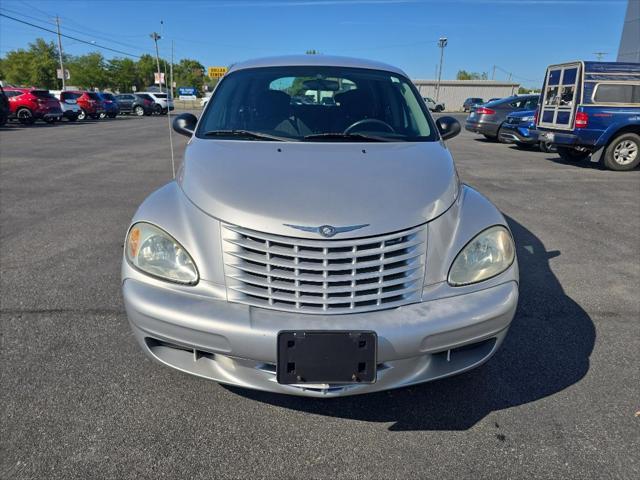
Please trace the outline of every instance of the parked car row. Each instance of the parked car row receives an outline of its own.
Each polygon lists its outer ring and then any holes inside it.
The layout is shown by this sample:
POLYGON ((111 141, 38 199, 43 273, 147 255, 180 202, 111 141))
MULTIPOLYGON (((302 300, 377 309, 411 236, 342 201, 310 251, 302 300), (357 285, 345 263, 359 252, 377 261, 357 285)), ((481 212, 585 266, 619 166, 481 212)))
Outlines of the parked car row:
POLYGON ((167 93, 153 92, 124 93, 116 94, 105 92, 96 92, 80 90, 51 90, 33 88, 13 87, 0 87, 0 125, 4 125, 8 121, 13 119, 24 125, 29 125, 41 120, 50 123, 65 120, 72 122, 79 120, 113 118, 121 114, 131 114, 139 116, 148 116, 154 114, 162 115, 174 109, 173 100, 169 98, 167 93))
POLYGON ((600 163, 610 170, 625 171, 634 169, 640 165, 640 64, 619 62, 572 62, 548 66, 541 94, 514 96, 483 103, 474 103, 482 99, 470 98, 465 103, 465 111, 469 106, 470 112, 465 124, 466 130, 483 135, 488 139, 514 144, 522 148, 537 146, 544 152, 556 151, 563 160, 571 162, 589 159, 593 162, 600 163))

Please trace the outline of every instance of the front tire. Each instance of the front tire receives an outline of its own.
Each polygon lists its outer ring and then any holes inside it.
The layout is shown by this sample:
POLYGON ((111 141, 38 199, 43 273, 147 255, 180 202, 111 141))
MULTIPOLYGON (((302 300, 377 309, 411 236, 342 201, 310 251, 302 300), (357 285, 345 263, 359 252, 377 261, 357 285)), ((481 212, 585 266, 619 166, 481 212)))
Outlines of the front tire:
POLYGON ((87 119, 87 114, 85 110, 83 109, 81 109, 78 115, 77 119, 83 121, 87 119))
POLYGON ((16 116, 19 122, 23 125, 30 125, 34 124, 36 119, 35 118, 32 113, 28 108, 21 108, 16 112, 16 116))
POLYGON ((577 162, 582 161, 588 158, 590 154, 589 152, 577 150, 573 148, 567 147, 557 147, 557 152, 560 157, 564 160, 568 162, 577 162))
POLYGON ((138 106, 135 107, 134 110, 135 115, 139 116, 143 116, 145 115, 145 111, 143 107, 138 105, 138 106))
POLYGON ((627 171, 632 170, 640 164, 640 135, 633 133, 625 133, 615 138, 607 147, 604 154, 604 164, 606 168, 616 171, 627 171))
POLYGON ((161 115, 163 110, 161 106, 159 105, 155 105, 153 111, 154 114, 161 115))

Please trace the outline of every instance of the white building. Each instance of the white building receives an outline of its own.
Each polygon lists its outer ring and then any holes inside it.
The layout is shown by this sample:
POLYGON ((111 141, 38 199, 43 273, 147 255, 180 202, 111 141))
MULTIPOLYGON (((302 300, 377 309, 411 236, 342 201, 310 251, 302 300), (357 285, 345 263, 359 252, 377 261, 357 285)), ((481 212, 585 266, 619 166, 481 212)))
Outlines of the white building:
MULTIPOLYGON (((444 102, 446 110, 453 111, 462 110, 462 106, 465 100, 470 97, 481 98, 486 101, 493 98, 500 98, 518 94, 519 83, 487 80, 442 80, 440 84, 440 92, 438 96, 438 102, 444 102)), ((436 90, 437 80, 412 80, 422 96, 436 99, 436 90)))
POLYGON ((640 0, 628 0, 628 2, 624 24, 617 59, 618 62, 640 62, 640 0))

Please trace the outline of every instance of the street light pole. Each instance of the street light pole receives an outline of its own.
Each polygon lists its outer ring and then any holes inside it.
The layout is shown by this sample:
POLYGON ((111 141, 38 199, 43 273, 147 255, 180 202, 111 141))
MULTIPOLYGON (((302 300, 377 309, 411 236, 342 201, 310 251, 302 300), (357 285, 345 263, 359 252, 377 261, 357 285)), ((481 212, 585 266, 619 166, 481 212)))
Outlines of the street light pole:
POLYGON ((60 27, 59 17, 56 15, 57 35, 58 35, 59 59, 61 73, 62 85, 62 90, 64 91, 66 87, 65 80, 65 72, 63 62, 63 58, 60 27))
POLYGON ((438 42, 438 45, 441 50, 440 61, 436 90, 436 104, 439 100, 440 86, 442 74, 443 62, 444 49, 447 45, 448 41, 446 37, 441 37, 438 42))
POLYGON ((155 45, 157 66, 158 80, 160 87, 161 92, 162 90, 162 79, 159 59, 158 40, 162 38, 161 37, 158 33, 154 32, 149 36, 154 40, 155 45))

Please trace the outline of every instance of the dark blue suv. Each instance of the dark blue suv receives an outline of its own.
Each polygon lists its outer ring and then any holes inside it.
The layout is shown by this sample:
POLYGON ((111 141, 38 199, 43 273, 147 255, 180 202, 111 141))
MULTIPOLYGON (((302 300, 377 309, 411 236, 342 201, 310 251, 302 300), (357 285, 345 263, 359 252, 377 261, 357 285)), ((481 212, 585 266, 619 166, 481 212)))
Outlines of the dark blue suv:
POLYGON ((583 160, 590 156, 592 161, 601 162, 608 168, 614 170, 632 170, 640 164, 640 63, 604 62, 573 62, 548 67, 545 79, 536 125, 541 139, 555 144, 561 157, 566 160, 583 160))

